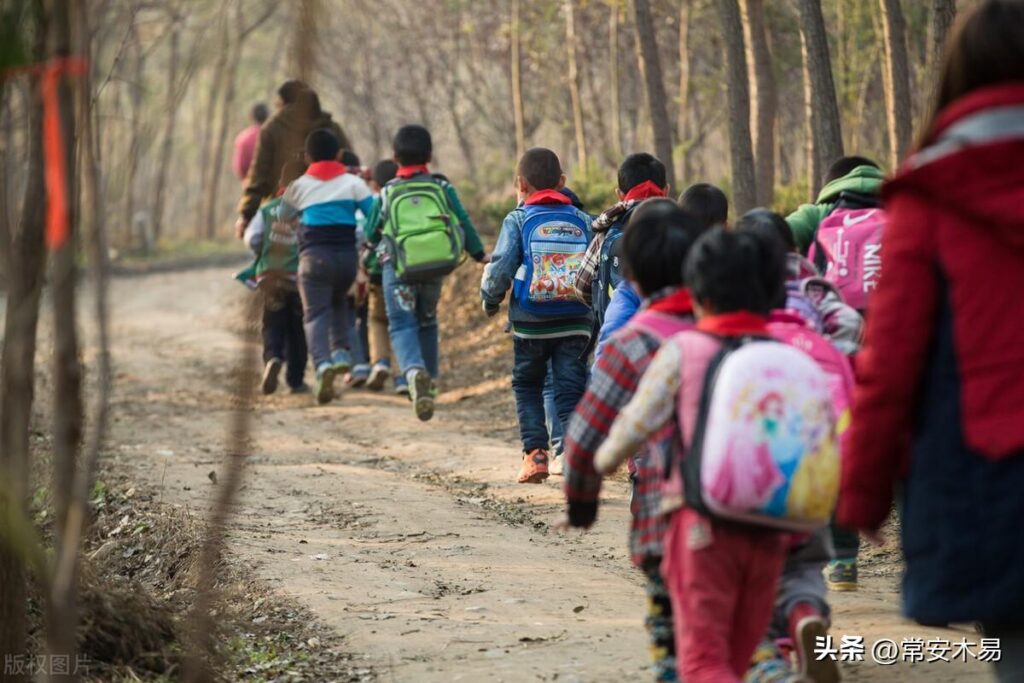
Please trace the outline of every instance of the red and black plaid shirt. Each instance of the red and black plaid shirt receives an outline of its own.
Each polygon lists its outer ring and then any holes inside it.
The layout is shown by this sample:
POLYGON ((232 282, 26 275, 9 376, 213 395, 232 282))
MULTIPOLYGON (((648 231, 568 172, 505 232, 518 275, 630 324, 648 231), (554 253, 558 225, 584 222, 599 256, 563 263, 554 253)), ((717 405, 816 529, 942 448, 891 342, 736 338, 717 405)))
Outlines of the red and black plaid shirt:
MULTIPOLYGON (((608 434, 619 412, 631 400, 640 380, 661 344, 661 340, 648 332, 627 325, 609 340, 593 369, 586 392, 578 404, 569 424, 564 443, 565 464, 564 489, 573 522, 588 527, 595 516, 602 478, 595 470, 593 462, 595 453, 608 434)), ((633 490, 631 506, 630 552, 635 565, 642 566, 645 560, 661 557, 666 520, 659 513, 661 484, 658 464, 679 437, 674 430, 668 430, 649 443, 630 460, 630 468, 633 490)))

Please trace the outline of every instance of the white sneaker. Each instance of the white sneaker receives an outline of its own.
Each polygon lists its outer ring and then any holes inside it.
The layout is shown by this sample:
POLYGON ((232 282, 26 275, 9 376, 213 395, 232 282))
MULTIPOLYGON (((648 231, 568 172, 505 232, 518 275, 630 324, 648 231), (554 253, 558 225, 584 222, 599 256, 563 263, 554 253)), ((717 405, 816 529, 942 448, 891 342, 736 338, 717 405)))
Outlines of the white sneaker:
POLYGON ((410 392, 410 397, 413 403, 414 411, 419 420, 428 421, 433 417, 434 407, 433 380, 425 369, 413 369, 407 375, 410 392))
POLYGON ((564 472, 564 456, 561 454, 556 454, 551 460, 549 464, 549 474, 557 476, 562 476, 564 472))

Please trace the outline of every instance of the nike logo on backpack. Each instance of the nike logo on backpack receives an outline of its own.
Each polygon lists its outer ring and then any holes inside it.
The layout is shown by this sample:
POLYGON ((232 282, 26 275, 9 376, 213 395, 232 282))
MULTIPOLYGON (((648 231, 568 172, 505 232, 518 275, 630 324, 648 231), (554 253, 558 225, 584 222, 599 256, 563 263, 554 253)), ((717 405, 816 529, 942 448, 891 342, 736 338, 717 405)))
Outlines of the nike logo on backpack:
POLYGON ((872 217, 875 211, 872 211, 855 218, 852 214, 846 214, 843 218, 843 227, 851 227, 860 223, 872 217))

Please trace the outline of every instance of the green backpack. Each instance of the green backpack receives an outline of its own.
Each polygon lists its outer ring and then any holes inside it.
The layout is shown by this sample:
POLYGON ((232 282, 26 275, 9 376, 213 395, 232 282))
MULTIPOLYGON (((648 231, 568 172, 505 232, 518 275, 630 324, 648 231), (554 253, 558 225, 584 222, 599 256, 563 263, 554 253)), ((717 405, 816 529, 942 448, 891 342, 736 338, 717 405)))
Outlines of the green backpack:
POLYGON ((439 181, 431 179, 394 180, 386 186, 385 219, 383 234, 391 254, 397 278, 404 283, 416 283, 436 280, 452 272, 464 259, 464 237, 462 229, 453 213, 444 187, 439 181))
POLYGON ((277 198, 259 208, 263 218, 264 230, 261 253, 254 264, 256 281, 261 282, 268 277, 275 278, 294 276, 298 269, 298 251, 296 226, 292 223, 278 220, 276 212, 283 199, 277 198))

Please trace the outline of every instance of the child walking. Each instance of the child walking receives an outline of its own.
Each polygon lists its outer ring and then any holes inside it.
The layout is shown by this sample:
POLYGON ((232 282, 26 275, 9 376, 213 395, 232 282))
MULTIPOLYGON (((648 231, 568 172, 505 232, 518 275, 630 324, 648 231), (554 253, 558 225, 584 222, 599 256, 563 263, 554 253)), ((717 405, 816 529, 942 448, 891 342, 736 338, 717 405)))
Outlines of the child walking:
MULTIPOLYGON (((708 422, 698 424, 700 395, 706 391, 714 402, 714 386, 702 390, 712 363, 727 372, 729 359, 718 365, 722 350, 746 338, 768 338, 767 317, 784 290, 785 253, 778 241, 747 232, 733 233, 717 227, 700 238, 687 258, 686 279, 695 300, 699 332, 684 332, 670 339, 650 364, 631 402, 623 409, 596 456, 597 471, 609 473, 653 436, 672 423, 681 435, 668 475, 676 475, 685 461, 689 474, 699 461, 688 449, 700 435, 702 446, 712 443, 702 433, 708 422)), ((680 678, 688 683, 723 683, 741 681, 755 648, 768 628, 790 535, 767 527, 735 522, 699 509, 691 490, 695 481, 685 476, 686 499, 663 492, 662 510, 671 514, 665 537, 662 571, 675 612, 676 642, 680 678)), ((745 482, 734 478, 710 484, 698 476, 699 488, 727 486, 726 491, 716 491, 717 500, 732 500, 751 491, 771 491, 762 509, 772 509, 780 493, 807 492, 808 471, 801 469, 794 474, 775 469, 770 452, 753 443, 730 456, 735 459, 755 458, 761 468, 733 467, 728 474, 749 477, 745 482), (801 485, 789 484, 786 476, 801 480, 801 485), (767 479, 772 488, 763 489, 767 479)), ((806 424, 808 434, 828 435, 833 427, 830 403, 817 401, 806 417, 822 423, 806 424)), ((788 395, 767 394, 756 409, 769 420, 797 409, 787 404, 788 395)), ((814 453, 834 456, 825 439, 814 453)), ((818 369, 814 368, 816 387, 825 385, 818 369)), ((781 365, 772 371, 783 376, 788 370, 781 365)), ((814 516, 823 524, 828 511, 814 516)), ((776 351, 775 358, 791 357, 776 351)))
MULTIPOLYGON (((565 442, 566 463, 564 489, 568 504, 568 525, 588 529, 596 519, 602 479, 594 467, 594 454, 607 436, 616 415, 633 396, 642 375, 665 339, 694 325, 693 308, 689 292, 683 285, 682 262, 705 226, 668 199, 646 200, 631 216, 623 241, 624 274, 644 299, 644 308, 606 342, 605 351, 593 366, 590 382, 570 421, 565 442)), ((660 513, 660 483, 657 466, 677 438, 671 431, 637 450, 629 462, 632 487, 631 506, 630 550, 633 563, 647 578, 648 613, 646 625, 650 638, 655 680, 661 683, 677 682, 672 608, 660 571, 664 517, 660 513)))
POLYGON ((357 176, 346 172, 346 167, 337 160, 340 150, 339 140, 332 131, 324 129, 311 132, 305 144, 308 167, 306 173, 290 184, 283 195, 282 214, 285 219, 299 215, 298 241, 299 253, 298 283, 303 305, 305 333, 316 372, 315 396, 318 403, 325 404, 334 398, 334 377, 349 371, 352 364, 348 324, 348 292, 355 279, 357 266, 356 235, 357 211, 368 213, 372 204, 372 196, 365 182, 357 176))
POLYGON ((557 154, 546 148, 532 148, 521 157, 516 172, 516 187, 522 205, 508 214, 503 223, 491 262, 484 270, 481 286, 482 305, 488 316, 495 316, 508 290, 512 289, 508 314, 513 336, 514 361, 512 379, 523 451, 518 483, 540 483, 549 476, 549 435, 545 422, 543 390, 550 360, 558 418, 564 427, 586 387, 587 371, 585 356, 593 323, 590 308, 576 300, 573 285, 590 238, 590 216, 571 205, 571 200, 560 191, 566 182, 557 154))
POLYGON ((407 380, 415 414, 421 421, 433 418, 436 391, 435 382, 439 372, 439 344, 437 307, 445 277, 461 263, 464 250, 481 264, 487 260, 483 245, 453 185, 444 177, 430 172, 428 165, 432 159, 432 139, 429 131, 419 124, 400 127, 394 139, 394 159, 398 166, 395 178, 384 186, 367 222, 367 243, 376 250, 382 269, 382 286, 388 318, 390 340, 402 374, 407 380))
POLYGON ((286 367, 286 383, 293 394, 309 392, 304 377, 308 355, 302 316, 302 306, 296 283, 298 264, 297 237, 294 222, 279 219, 281 196, 290 182, 303 174, 306 166, 297 160, 285 164, 276 196, 262 205, 247 226, 242 238, 256 258, 251 265, 237 274, 236 278, 248 286, 257 289, 263 298, 262 332, 264 369, 260 386, 264 394, 275 394, 279 383, 281 370, 286 367))

